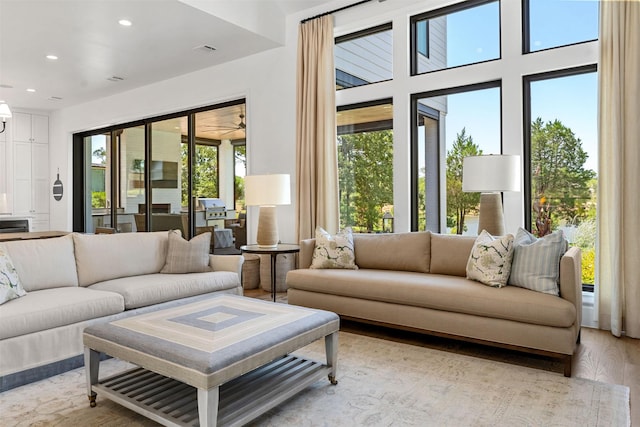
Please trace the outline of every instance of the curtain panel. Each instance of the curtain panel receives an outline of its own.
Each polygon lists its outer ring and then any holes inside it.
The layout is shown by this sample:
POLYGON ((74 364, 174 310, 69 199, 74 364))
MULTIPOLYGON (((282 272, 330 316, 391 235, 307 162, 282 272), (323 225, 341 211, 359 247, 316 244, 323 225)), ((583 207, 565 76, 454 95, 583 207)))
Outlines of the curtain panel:
POLYGON ((599 328, 611 330, 615 336, 621 336, 623 332, 629 337, 640 338, 640 238, 640 150, 640 1, 604 1, 600 3, 599 130, 599 160, 598 221, 599 241, 598 268, 599 328))
POLYGON ((333 20, 331 14, 300 24, 298 42, 297 79, 296 174, 296 227, 298 240, 314 237, 316 226, 320 226, 333 233, 337 231, 339 224, 339 215, 335 87, 333 20))

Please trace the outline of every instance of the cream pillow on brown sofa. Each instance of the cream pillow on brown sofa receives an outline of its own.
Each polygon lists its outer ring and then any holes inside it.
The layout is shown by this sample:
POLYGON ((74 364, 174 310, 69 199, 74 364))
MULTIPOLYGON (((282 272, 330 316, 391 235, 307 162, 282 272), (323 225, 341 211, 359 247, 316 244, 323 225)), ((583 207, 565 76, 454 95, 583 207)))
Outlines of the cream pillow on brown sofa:
POLYGON ((178 274, 204 272, 211 271, 209 264, 209 251, 211 239, 211 232, 206 232, 193 237, 189 242, 181 237, 181 233, 177 230, 170 230, 168 238, 168 247, 166 261, 160 273, 178 274))
POLYGON ((475 242, 468 260, 466 271, 468 279, 474 280, 490 286, 500 288, 506 286, 510 274, 512 261, 514 250, 513 244, 514 236, 510 234, 498 237, 494 237, 485 230, 482 231, 475 242))
POLYGON ((310 266, 311 269, 359 269, 355 262, 355 257, 352 230, 348 227, 336 234, 332 235, 322 228, 318 226, 316 230, 315 249, 314 247, 312 262, 310 266))

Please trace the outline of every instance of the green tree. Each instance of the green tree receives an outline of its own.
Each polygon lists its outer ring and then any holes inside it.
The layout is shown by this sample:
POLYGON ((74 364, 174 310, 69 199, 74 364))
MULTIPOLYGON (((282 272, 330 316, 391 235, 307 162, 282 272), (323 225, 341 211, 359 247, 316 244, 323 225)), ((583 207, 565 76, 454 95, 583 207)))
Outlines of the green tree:
POLYGON ((355 225, 369 232, 381 230, 382 222, 382 206, 393 205, 393 134, 391 130, 365 132, 347 135, 341 135, 338 140, 338 148, 341 218, 342 225, 355 225))
POLYGON ((581 142, 570 129, 557 120, 544 123, 540 117, 532 122, 531 131, 531 154, 532 223, 532 227, 539 236, 549 233, 554 224, 557 225, 561 219, 569 220, 576 225, 582 218, 586 219, 589 214, 589 202, 593 196, 590 189, 594 187, 595 171, 583 167, 589 155, 583 150, 581 142))
POLYGON ((342 227, 355 225, 355 217, 354 196, 356 192, 354 174, 354 158, 357 154, 354 148, 354 138, 349 137, 352 135, 338 137, 339 192, 340 202, 340 223, 342 227))
POLYGON ((99 164, 106 164, 106 151, 104 147, 99 147, 92 152, 92 156, 98 159, 99 161, 98 165, 99 164))
POLYGON ((473 141, 471 135, 466 135, 466 128, 463 128, 461 132, 457 134, 456 139, 451 148, 447 153, 446 164, 447 216, 447 225, 456 228, 456 234, 462 234, 465 229, 465 216, 471 211, 477 208, 480 198, 480 193, 462 192, 463 161, 464 157, 481 155, 482 151, 473 141))
MULTIPOLYGON (((234 179, 235 209, 239 211, 246 211, 245 200, 245 193, 244 176, 235 175, 234 179)), ((246 145, 238 145, 234 147, 234 157, 236 165, 242 164, 246 174, 246 145)))
MULTIPOLYGON (((194 188, 193 195, 202 198, 218 197, 218 162, 217 147, 205 145, 196 145, 196 154, 194 163, 192 176, 194 188)), ((188 161, 187 144, 182 144, 181 149, 181 153, 182 167, 181 176, 182 204, 187 206, 188 202, 188 161)))

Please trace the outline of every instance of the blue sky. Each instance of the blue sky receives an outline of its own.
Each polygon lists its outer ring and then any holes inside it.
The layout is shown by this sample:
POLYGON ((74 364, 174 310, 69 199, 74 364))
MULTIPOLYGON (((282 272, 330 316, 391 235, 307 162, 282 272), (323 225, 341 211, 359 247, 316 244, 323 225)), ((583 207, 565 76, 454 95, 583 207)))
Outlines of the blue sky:
MULTIPOLYGON (((545 122, 558 119, 582 141, 583 147, 590 155, 585 165, 589 169, 597 170, 597 73, 535 81, 531 87, 532 118, 541 117, 545 122)), ((530 0, 531 30, 530 46, 533 51, 597 38, 598 28, 598 3, 593 0, 530 0)), ((478 62, 499 57, 498 3, 491 3, 450 15, 447 19, 447 61, 449 66, 478 62)), ((451 146, 458 133, 465 127, 467 132, 486 154, 500 152, 500 105, 499 88, 455 94, 448 96, 448 113, 446 121, 446 133, 447 147, 451 146)))

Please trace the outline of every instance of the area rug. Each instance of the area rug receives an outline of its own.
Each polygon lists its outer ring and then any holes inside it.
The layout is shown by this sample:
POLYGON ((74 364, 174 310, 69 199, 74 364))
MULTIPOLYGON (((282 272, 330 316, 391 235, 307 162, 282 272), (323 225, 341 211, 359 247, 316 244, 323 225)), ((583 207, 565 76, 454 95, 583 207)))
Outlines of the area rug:
MULTIPOLYGON (((629 390, 626 386, 606 384, 578 378, 565 378, 560 374, 350 333, 340 332, 338 385, 333 386, 327 381, 321 380, 293 398, 266 413, 251 424, 257 426, 554 426, 630 426, 629 390)), ((90 408, 86 396, 84 369, 78 369, 40 382, 28 385, 0 394, 0 418, 2 426, 152 426, 157 424, 99 396, 97 408, 90 408)), ((318 360, 324 360, 324 345, 320 340, 295 353, 318 360)), ((101 363, 101 378, 129 367, 127 363, 113 359, 101 363)))

